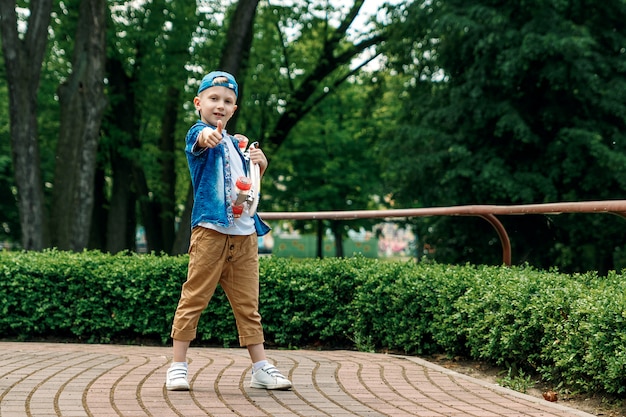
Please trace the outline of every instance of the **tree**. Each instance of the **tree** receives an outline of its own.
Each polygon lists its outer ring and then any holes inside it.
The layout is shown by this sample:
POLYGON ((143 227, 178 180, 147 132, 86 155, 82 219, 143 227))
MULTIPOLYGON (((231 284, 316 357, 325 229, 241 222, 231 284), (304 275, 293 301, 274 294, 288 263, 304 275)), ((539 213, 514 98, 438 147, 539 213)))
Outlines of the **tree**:
POLYGON ((58 93, 60 105, 61 120, 56 156, 56 164, 51 212, 51 244, 59 249, 80 251, 87 247, 91 228, 92 213, 94 205, 94 178, 96 170, 96 158, 100 132, 100 124, 107 101, 104 95, 106 10, 106 3, 102 0, 85 0, 80 2, 79 15, 75 39, 71 73, 66 82, 60 85, 58 93))
MULTIPOLYGON (((8 95, 8 87, 4 84, 0 84, 0 193, 0 241, 5 241, 12 245, 20 240, 19 219, 19 213, 17 209, 17 200, 14 194, 15 182, 12 166, 8 114, 9 116, 8 95)), ((0 54, 0 79, 6 79, 4 61, 0 54)))
MULTIPOLYGON (((291 141, 298 142, 291 132, 316 109, 322 114, 337 103, 324 101, 340 92, 343 85, 350 86, 365 64, 379 53, 378 45, 389 37, 383 24, 354 37, 352 27, 364 1, 358 0, 347 7, 326 1, 302 2, 307 7, 285 7, 263 2, 257 19, 258 1, 200 3, 198 11, 195 3, 164 0, 148 2, 108 2, 106 73, 104 77, 96 71, 81 72, 81 54, 99 33, 82 36, 81 23, 88 14, 81 13, 78 5, 86 8, 93 3, 72 1, 57 3, 49 37, 51 42, 43 73, 44 85, 39 87, 39 128, 45 132, 36 143, 44 154, 40 161, 29 160, 29 175, 38 172, 41 198, 42 222, 49 217, 53 220, 50 228, 43 224, 36 232, 41 234, 41 246, 48 246, 47 230, 51 229, 53 244, 79 250, 89 224, 89 205, 93 204, 89 247, 115 252, 134 248, 137 225, 144 226, 150 251, 180 253, 187 249, 189 230, 188 214, 180 208, 190 209, 189 182, 184 155, 177 143, 196 117, 189 102, 206 68, 220 67, 236 74, 241 85, 240 118, 231 122, 229 130, 239 130, 260 141, 270 157, 291 141), (102 101, 88 110, 74 86, 105 78, 104 93, 109 104, 101 127, 97 158, 93 158, 95 124, 102 101), (85 110, 84 127, 68 125, 68 115, 76 115, 85 110), (83 144, 90 163, 76 164, 83 144), (76 191, 79 184, 92 184, 94 193, 76 191), (63 163, 54 165, 56 148, 63 163), (363 51, 372 52, 369 56, 358 58, 363 51), (68 62, 72 50, 77 54, 68 62), (50 217, 44 210, 51 206, 50 217)), ((357 132, 351 121, 334 120, 343 130, 357 132)), ((267 176, 264 188, 270 192, 272 176, 267 176)), ((312 124, 318 132, 326 127, 312 124)), ((348 138, 338 135, 335 139, 341 142, 348 138)), ((24 195, 17 184, 18 198, 24 195)))
MULTIPOLYGON (((376 170, 364 171, 362 165, 369 150, 367 143, 353 148, 370 126, 366 122, 355 126, 354 115, 365 117, 372 116, 362 112, 363 95, 354 94, 355 89, 363 89, 363 80, 355 81, 365 65, 377 56, 374 46, 385 39, 385 31, 379 27, 354 38, 350 30, 364 2, 356 1, 342 14, 341 8, 334 8, 327 2, 312 2, 301 8, 274 6, 260 10, 250 67, 254 69, 248 81, 249 91, 247 113, 253 112, 252 117, 246 118, 244 131, 261 142, 271 161, 271 175, 265 177, 262 210, 313 210, 366 207, 371 203, 371 187, 376 181, 363 180, 363 173, 375 174, 376 170), (369 56, 360 57, 361 53, 371 49, 369 56)), ((349 227, 358 227, 360 222, 320 222, 316 224, 318 239, 318 256, 321 256, 321 243, 327 224, 333 231, 336 241, 337 256, 343 256, 342 239, 349 227)), ((296 227, 305 230, 309 229, 310 224, 297 222, 296 227)))
MULTIPOLYGON (((280 67, 274 69, 274 76, 281 73, 281 69, 287 71, 287 77, 276 81, 287 86, 287 95, 280 98, 286 102, 274 125, 264 138, 275 148, 279 148, 299 121, 350 77, 358 73, 361 68, 376 57, 376 53, 364 58, 357 66, 349 66, 361 53, 386 40, 386 33, 381 30, 373 30, 369 36, 354 43, 349 40, 348 31, 358 15, 365 0, 355 0, 347 13, 342 17, 337 28, 332 25, 330 10, 325 10, 324 19, 319 19, 316 14, 309 11, 309 16, 301 16, 311 21, 303 26, 302 36, 291 45, 296 48, 290 48, 286 40, 287 36, 282 32, 280 21, 276 25, 279 31, 278 36, 283 46, 283 61, 274 63, 280 67), (303 44, 310 48, 302 48, 303 44)), ((278 17, 285 12, 276 7, 278 17)))
MULTIPOLYGON (((270 189, 273 205, 291 211, 360 210, 377 208, 377 198, 380 194, 379 170, 376 156, 371 150, 373 133, 378 129, 380 121, 373 117, 370 99, 377 86, 369 81, 370 75, 365 75, 345 83, 335 93, 324 100, 294 127, 288 146, 282 146, 275 154, 276 162, 272 168, 274 181, 270 189)), ((343 239, 349 229, 357 230, 361 227, 373 225, 370 220, 332 221, 319 221, 314 222, 318 239, 317 256, 322 257, 322 240, 328 226, 334 238, 337 257, 343 257, 343 239)), ((311 222, 296 222, 296 229, 311 232, 311 222)))
MULTIPOLYGON (((435 2, 413 2, 405 16, 407 25, 398 25, 388 51, 396 59, 391 71, 406 73, 400 128, 394 140, 380 146, 386 157, 385 170, 396 203, 405 206, 532 203, 620 198, 626 194, 626 101, 626 70, 623 65, 626 36, 618 29, 626 16, 626 4, 620 0, 606 1, 601 6, 589 1, 542 2, 538 1, 504 3, 486 0, 470 3, 454 0, 435 2)), ((612 268, 614 249, 623 243, 622 232, 614 226, 615 219, 595 216, 580 217, 532 218, 505 218, 507 228, 513 232, 514 253, 526 254, 526 260, 540 267, 558 266, 568 270, 596 269, 602 272, 612 268)), ((470 255, 474 262, 485 262, 493 252, 491 235, 473 225, 459 225, 458 219, 438 218, 424 223, 421 235, 435 244, 442 260, 458 262, 470 255)))
POLYGON ((18 29, 17 5, 15 1, 0 0, 0 30, 9 95, 10 128, 12 159, 18 196, 18 203, 22 236, 22 245, 23 249, 42 250, 48 242, 44 233, 47 227, 46 220, 43 187, 41 175, 38 136, 37 111, 37 94, 47 42, 47 34, 52 6, 52 0, 34 0, 29 3, 26 31, 21 34, 18 29))
MULTIPOLYGON (((217 21, 210 15, 224 12, 219 4, 198 14, 195 3, 159 1, 148 4, 122 3, 112 9, 113 28, 109 34, 111 41, 108 56, 109 95, 112 106, 106 117, 102 156, 101 178, 111 177, 110 190, 104 181, 100 182, 100 199, 108 202, 108 210, 97 215, 105 219, 106 228, 100 230, 97 242, 112 253, 134 247, 137 226, 141 225, 145 231, 148 251, 171 253, 174 246, 178 196, 179 172, 187 172, 179 168, 180 148, 181 127, 189 120, 181 111, 191 88, 187 88, 190 62, 196 66, 204 50, 202 44, 207 41, 208 33, 218 30, 217 21)), ((192 71, 192 76, 201 76, 192 71)))

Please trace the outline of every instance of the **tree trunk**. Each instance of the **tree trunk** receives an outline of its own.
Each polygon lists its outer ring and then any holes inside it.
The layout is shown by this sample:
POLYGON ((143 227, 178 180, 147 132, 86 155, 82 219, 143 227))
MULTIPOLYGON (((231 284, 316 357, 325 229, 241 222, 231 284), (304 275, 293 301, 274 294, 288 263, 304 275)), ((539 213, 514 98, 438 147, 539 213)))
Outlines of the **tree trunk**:
POLYGON ((343 223, 340 221, 332 221, 331 226, 332 232, 335 239, 335 256, 338 258, 344 258, 343 239, 343 223))
MULTIPOLYGON (((150 198, 150 191, 145 173, 139 165, 134 164, 133 176, 139 197, 139 206, 141 213, 141 222, 144 227, 148 251, 172 253, 175 236, 174 218, 175 208, 175 189, 176 179, 174 153, 175 142, 174 140, 180 94, 180 90, 174 87, 169 87, 166 92, 166 99, 161 120, 160 149, 162 157, 160 162, 161 174, 161 186, 163 191, 153 198, 150 198)), ((138 147, 141 145, 137 142, 134 146, 138 147)))
POLYGON ((67 82, 59 86, 59 95, 61 118, 59 139, 57 147, 51 226, 54 230, 51 235, 53 246, 66 250, 80 251, 88 246, 94 200, 94 180, 101 122, 106 103, 103 86, 105 59, 105 30, 106 2, 102 0, 85 0, 80 3, 79 20, 75 40, 72 73, 67 82))
POLYGON ((106 180, 106 175, 103 168, 99 166, 96 169, 94 181, 94 206, 92 212, 92 217, 90 238, 88 248, 92 250, 98 250, 102 251, 106 250, 106 237, 108 212, 106 208, 108 204, 107 198, 105 194, 106 180))
MULTIPOLYGON (((241 98, 243 89, 243 81, 239 76, 245 70, 253 38, 253 28, 254 18, 259 0, 240 0, 230 22, 224 49, 221 54, 220 69, 227 71, 234 75, 238 79, 239 87, 239 98, 241 98)), ((191 220, 191 210, 193 203, 193 193, 189 191, 186 201, 184 209, 172 252, 175 254, 186 253, 189 243, 191 232, 190 228, 191 220)), ((236 116, 229 123, 228 129, 231 133, 236 131, 236 116)))
POLYGON ((133 175, 130 161, 119 155, 117 151, 112 150, 112 188, 107 219, 106 244, 106 251, 112 253, 117 253, 126 249, 134 249, 134 239, 130 240, 130 230, 135 230, 135 207, 136 197, 131 188, 133 175))
MULTIPOLYGON (((153 251, 160 252, 164 250, 161 229, 161 224, 159 220, 160 207, 151 198, 146 176, 144 171, 141 166, 134 161, 127 160, 131 167, 132 171, 133 182, 137 196, 137 200, 139 204, 139 210, 141 214, 140 224, 143 225, 146 241, 146 250, 149 252, 153 251)), ((141 146, 137 143, 133 143, 133 149, 139 149, 141 146)))
POLYGON ((176 201, 175 186, 176 182, 175 163, 175 133, 178 114, 178 105, 180 97, 180 89, 173 87, 169 87, 167 91, 167 98, 162 119, 160 150, 163 156, 161 163, 161 182, 164 188, 164 194, 158 204, 160 216, 160 226, 162 246, 162 250, 166 250, 171 254, 174 243, 175 235, 175 221, 176 201))
POLYGON ((10 116, 10 126, 12 157, 16 181, 22 238, 22 247, 27 250, 41 250, 47 245, 43 187, 41 175, 37 121, 37 94, 48 37, 47 32, 51 16, 52 0, 32 0, 29 6, 30 12, 26 33, 21 40, 17 28, 16 1, 0 0, 0 32, 2 36, 2 47, 8 85, 10 116))
POLYGON ((109 154, 112 172, 112 188, 107 219, 106 250, 111 253, 116 253, 126 249, 135 249, 134 239, 136 224, 135 206, 136 200, 136 193, 132 190, 133 180, 133 163, 126 154, 132 146, 132 136, 137 134, 135 118, 135 99, 132 87, 133 80, 126 75, 122 63, 115 59, 108 59, 109 97, 112 97, 111 104, 111 119, 108 124, 113 127, 108 134, 111 142, 109 154), (124 96, 124 100, 116 99, 124 96))
POLYGON ((193 203, 193 191, 190 183, 185 202, 184 210, 181 215, 181 219, 179 225, 175 238, 172 250, 172 254, 183 254, 188 252, 191 233, 190 224, 191 214, 193 203))
POLYGON ((316 255, 318 259, 323 259, 324 257, 323 249, 324 245, 324 234, 325 229, 323 220, 317 220, 317 226, 316 231, 317 229, 316 250, 316 255))

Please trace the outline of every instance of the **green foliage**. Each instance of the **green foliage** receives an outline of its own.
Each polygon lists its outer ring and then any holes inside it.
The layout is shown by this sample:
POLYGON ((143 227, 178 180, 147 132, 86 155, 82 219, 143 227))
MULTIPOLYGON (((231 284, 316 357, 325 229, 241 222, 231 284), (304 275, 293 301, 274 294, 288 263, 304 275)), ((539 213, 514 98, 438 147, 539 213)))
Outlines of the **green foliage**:
MULTIPOLYGON (((394 27, 393 41, 385 43, 390 60, 389 76, 401 79, 387 82, 401 85, 397 115, 398 124, 390 126, 379 146, 384 165, 383 174, 395 204, 405 207, 477 204, 515 204, 623 198, 626 194, 626 140, 626 107, 623 98, 626 93, 625 34, 617 28, 626 17, 626 4, 621 0, 609 0, 600 7, 590 2, 567 0, 556 2, 527 1, 511 2, 443 0, 435 2, 415 1, 404 15, 408 24, 394 27)), ((544 268, 554 265, 567 272, 594 270, 604 273, 613 268, 614 248, 621 245, 623 231, 613 225, 615 219, 598 216, 562 216, 550 220, 550 230, 546 230, 544 217, 507 219, 518 236, 513 241, 524 258, 516 260, 544 268), (584 245, 591 240, 598 249, 591 253, 584 245), (563 254, 555 242, 561 242, 570 253, 563 254), (550 239, 555 232, 560 239, 550 239)), ((475 263, 488 262, 490 238, 485 237, 479 222, 459 223, 456 218, 434 218, 421 222, 419 236, 436 249, 435 259, 449 263, 471 261, 475 263)))
POLYGON ((164 329, 170 325, 177 300, 173 297, 185 276, 186 264, 184 259, 168 258, 156 256, 140 256, 123 253, 113 256, 92 252, 78 254, 53 250, 41 253, 29 252, 14 253, 4 252, 0 253, 2 314, 0 332, 5 336, 23 339, 46 336, 67 337, 91 343, 121 340, 132 340, 136 337, 165 339, 164 329))
MULTIPOLYGON (((224 35, 216 16, 223 16, 226 6, 221 4, 206 5, 201 13, 195 2, 169 1, 158 0, 148 3, 113 2, 109 4, 110 18, 107 34, 107 95, 110 105, 103 121, 103 135, 99 149, 101 168, 107 175, 106 181, 111 190, 98 190, 111 210, 128 204, 135 210, 134 193, 131 201, 121 202, 126 196, 121 191, 128 182, 128 170, 133 172, 131 185, 139 204, 137 220, 131 212, 127 224, 120 221, 122 216, 109 212, 109 223, 109 234, 112 224, 121 229, 128 227, 127 233, 134 233, 136 222, 146 229, 150 247, 171 251, 175 217, 183 210, 190 184, 188 170, 183 148, 185 132, 197 117, 192 102, 199 80, 208 71, 205 65, 212 69, 219 62, 220 53, 207 53, 206 48, 218 49, 224 35), (162 220, 159 227, 150 218, 151 214, 162 220)), ((117 246, 105 247, 117 251, 117 246)))
POLYGON ((544 344, 541 354, 546 361, 540 369, 544 377, 558 380, 568 386, 577 386, 584 390, 603 390, 619 394, 626 392, 626 336, 623 331, 626 315, 626 285, 622 275, 611 273, 608 277, 589 280, 569 302, 568 307, 560 312, 561 319, 546 324, 552 336, 550 342, 544 344))
MULTIPOLYGON (((337 22, 347 17, 344 5, 332 5, 325 1, 307 2, 295 7, 265 2, 246 3, 245 9, 254 10, 254 31, 248 35, 242 26, 229 33, 229 26, 246 24, 233 18, 235 10, 245 3, 236 1, 206 2, 171 1, 131 2, 113 0, 106 3, 106 74, 105 92, 108 105, 102 125, 93 187, 95 202, 90 247, 114 252, 134 248, 133 235, 140 225, 145 230, 149 249, 171 251, 175 229, 186 231, 184 211, 189 202, 189 174, 182 146, 185 133, 197 116, 192 101, 200 78, 207 72, 233 60, 241 63, 237 76, 240 86, 239 110, 229 124, 228 131, 245 133, 254 141, 259 140, 271 160, 273 141, 284 138, 305 115, 320 105, 325 97, 341 96, 323 110, 322 116, 338 116, 296 133, 301 138, 325 129, 334 132, 313 162, 317 164, 331 151, 336 155, 314 178, 318 185, 320 177, 341 180, 307 188, 317 202, 327 198, 331 208, 366 207, 371 200, 378 175, 363 139, 369 137, 368 115, 362 111, 369 107, 355 81, 357 77, 370 78, 361 68, 353 68, 351 61, 365 49, 371 52, 381 41, 378 28, 337 27, 337 22), (234 52, 253 37, 255 46, 250 50, 234 52), (278 126, 285 113, 295 114, 285 128, 278 126), (338 87, 350 83, 350 89, 345 92, 338 87), (344 124, 338 123, 339 115, 349 120, 344 124)), ((79 0, 54 3, 45 58, 42 67, 37 100, 38 138, 41 161, 33 161, 41 171, 46 195, 44 205, 49 205, 56 191, 64 189, 64 177, 54 178, 61 109, 57 91, 79 69, 71 67, 80 13, 79 0)), ((14 172, 6 161, 0 161, 0 191, 4 213, 12 221, 17 209, 14 198, 8 198, 14 172)), ((0 149, 4 155, 11 155, 6 122, 0 125, 0 149)), ((271 184, 265 184, 263 194, 272 202, 271 184)), ((40 230, 41 236, 55 236, 45 224, 40 230)), ((0 107, 0 116, 9 114, 6 99, 0 107)), ((27 27, 25 12, 21 8, 20 28, 27 27)), ((284 207, 297 204, 279 198, 274 199, 284 207)), ((279 174, 277 170, 263 180, 269 182, 279 174)), ((0 97, 6 96, 6 86, 1 84, 0 97)), ((184 241, 175 248, 178 254, 184 247, 184 241)), ((19 228, 11 227, 11 234, 19 234, 19 228)), ((6 79, 3 64, 0 79, 6 79)), ((0 224, 9 224, 3 217, 0 224)), ((19 198, 29 198, 21 192, 19 198)))
POLYGON ((507 374, 499 378, 498 378, 497 382, 502 386, 520 392, 525 393, 536 384, 532 380, 532 376, 526 374, 523 370, 516 373, 512 368, 508 368, 507 374))
MULTIPOLYGON (((530 267, 482 267, 405 262, 386 262, 359 257, 345 259, 299 260, 260 258, 261 312, 268 346, 288 348, 356 348, 369 351, 381 350, 423 355, 434 353, 465 356, 504 366, 512 371, 501 382, 522 387, 529 387, 534 376, 540 375, 545 382, 578 391, 623 394, 626 390, 626 339, 623 328, 626 317, 626 285, 623 274, 613 273, 601 278, 594 273, 567 275, 556 271, 542 272, 530 267)), ((188 258, 129 254, 108 255, 97 252, 70 253, 52 250, 43 252, 0 252, 0 334, 7 338, 28 340, 52 337, 94 343, 169 343, 171 322, 186 274, 188 258)), ((236 347, 238 340, 230 307, 222 291, 217 291, 200 321, 196 343, 236 347)))
MULTIPOLYGON (((395 207, 525 203, 623 198, 626 191, 625 33, 621 28, 626 16, 624 0, 606 0, 601 6, 590 1, 514 2, 443 0, 401 2, 378 11, 387 17, 361 31, 353 24, 345 34, 336 24, 346 16, 345 8, 314 0, 296 7, 260 1, 255 19, 253 48, 242 66, 239 130, 260 142, 272 162, 265 179, 263 210, 299 210, 372 208, 384 201, 395 207), (367 53, 384 53, 382 71, 354 67, 360 61, 352 52, 361 41, 384 35, 367 53), (291 116, 285 132, 277 124, 291 116)), ((100 142, 95 221, 104 236, 93 237, 103 249, 118 235, 133 236, 136 223, 148 223, 147 214, 154 212, 170 234, 186 203, 189 179, 179 141, 196 116, 191 102, 199 77, 219 64, 235 2, 188 2, 178 1, 128 2, 108 1, 106 93, 110 106, 100 142), (107 217, 107 212, 121 206, 136 210, 136 200, 155 210, 107 217), (116 191, 119 184, 130 186, 126 193, 116 191)), ((577 216, 522 216, 503 220, 512 235, 514 261, 546 268, 554 264, 564 271, 611 270, 624 235, 611 216, 577 216)), ((48 203, 56 185, 53 176, 59 124, 57 88, 69 77, 79 1, 56 2, 51 22, 48 50, 39 84, 37 113, 42 176, 48 203)), ((493 263, 494 232, 480 220, 437 217, 416 221, 420 241, 436 249, 433 255, 440 263, 493 263)), ((19 234, 11 165, 8 156, 0 160, 1 225, 7 224, 11 240, 19 234)), ((0 114, 0 155, 10 155, 6 85, 0 83, 0 114)), ((362 226, 353 220, 334 230, 362 226)), ((0 79, 7 79, 3 64, 0 79)))
POLYGON ((318 260, 297 262, 283 258, 275 258, 261 264, 261 310, 265 329, 271 340, 280 345, 294 347, 310 345, 343 346, 348 344, 352 319, 352 302, 360 285, 362 269, 371 264, 364 258, 358 258, 347 262, 340 259, 318 260))
POLYGON ((480 268, 467 291, 455 301, 455 316, 448 324, 458 328, 472 357, 490 360, 495 359, 498 365, 504 365, 512 363, 522 364, 526 367, 536 368, 542 359, 537 347, 541 340, 551 340, 545 329, 547 323, 560 319, 560 313, 571 304, 571 297, 576 297, 580 288, 580 282, 571 280, 567 275, 551 274, 546 280, 546 274, 529 268, 494 269, 488 268, 480 268))
MULTIPOLYGON (((367 97, 374 89, 367 77, 343 84, 337 93, 326 98, 294 128, 287 142, 277 152, 271 168, 273 183, 266 186, 273 198, 269 202, 275 210, 312 212, 310 211, 355 210, 374 209, 379 207, 380 196, 383 192, 380 186, 380 174, 377 155, 370 149, 372 134, 378 127, 376 120, 371 118, 367 97)), ((371 228, 374 223, 371 219, 354 219, 350 221, 323 221, 324 227, 330 226, 334 233, 345 236, 350 229, 371 228)), ((308 233, 313 233, 318 222, 302 221, 294 224, 295 229, 308 233)), ((339 236, 335 236, 335 242, 339 241, 339 236)))

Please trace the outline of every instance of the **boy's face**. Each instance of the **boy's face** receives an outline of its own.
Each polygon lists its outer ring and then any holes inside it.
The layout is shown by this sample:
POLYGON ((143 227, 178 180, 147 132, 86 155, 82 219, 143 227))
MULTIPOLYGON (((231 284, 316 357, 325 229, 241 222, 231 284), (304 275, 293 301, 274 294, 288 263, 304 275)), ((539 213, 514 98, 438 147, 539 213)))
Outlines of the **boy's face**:
POLYGON ((199 95, 194 98, 194 104, 200 115, 202 121, 213 126, 217 126, 217 121, 221 120, 224 127, 233 115, 237 108, 236 101, 237 97, 232 89, 222 86, 213 86, 202 91, 199 95))

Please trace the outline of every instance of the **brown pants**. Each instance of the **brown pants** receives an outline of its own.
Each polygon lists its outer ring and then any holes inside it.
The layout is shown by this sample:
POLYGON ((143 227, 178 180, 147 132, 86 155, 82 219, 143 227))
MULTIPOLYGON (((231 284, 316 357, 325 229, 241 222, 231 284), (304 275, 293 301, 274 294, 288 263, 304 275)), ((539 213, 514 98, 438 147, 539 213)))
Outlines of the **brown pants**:
POLYGON ((171 336, 175 340, 188 341, 195 339, 200 315, 208 305, 219 282, 231 305, 235 318, 241 346, 263 343, 264 339, 261 317, 258 311, 259 291, 258 246, 257 235, 241 236, 226 235, 204 227, 195 227, 192 232, 189 253, 189 262, 187 280, 183 285, 180 298, 173 322, 171 336))

